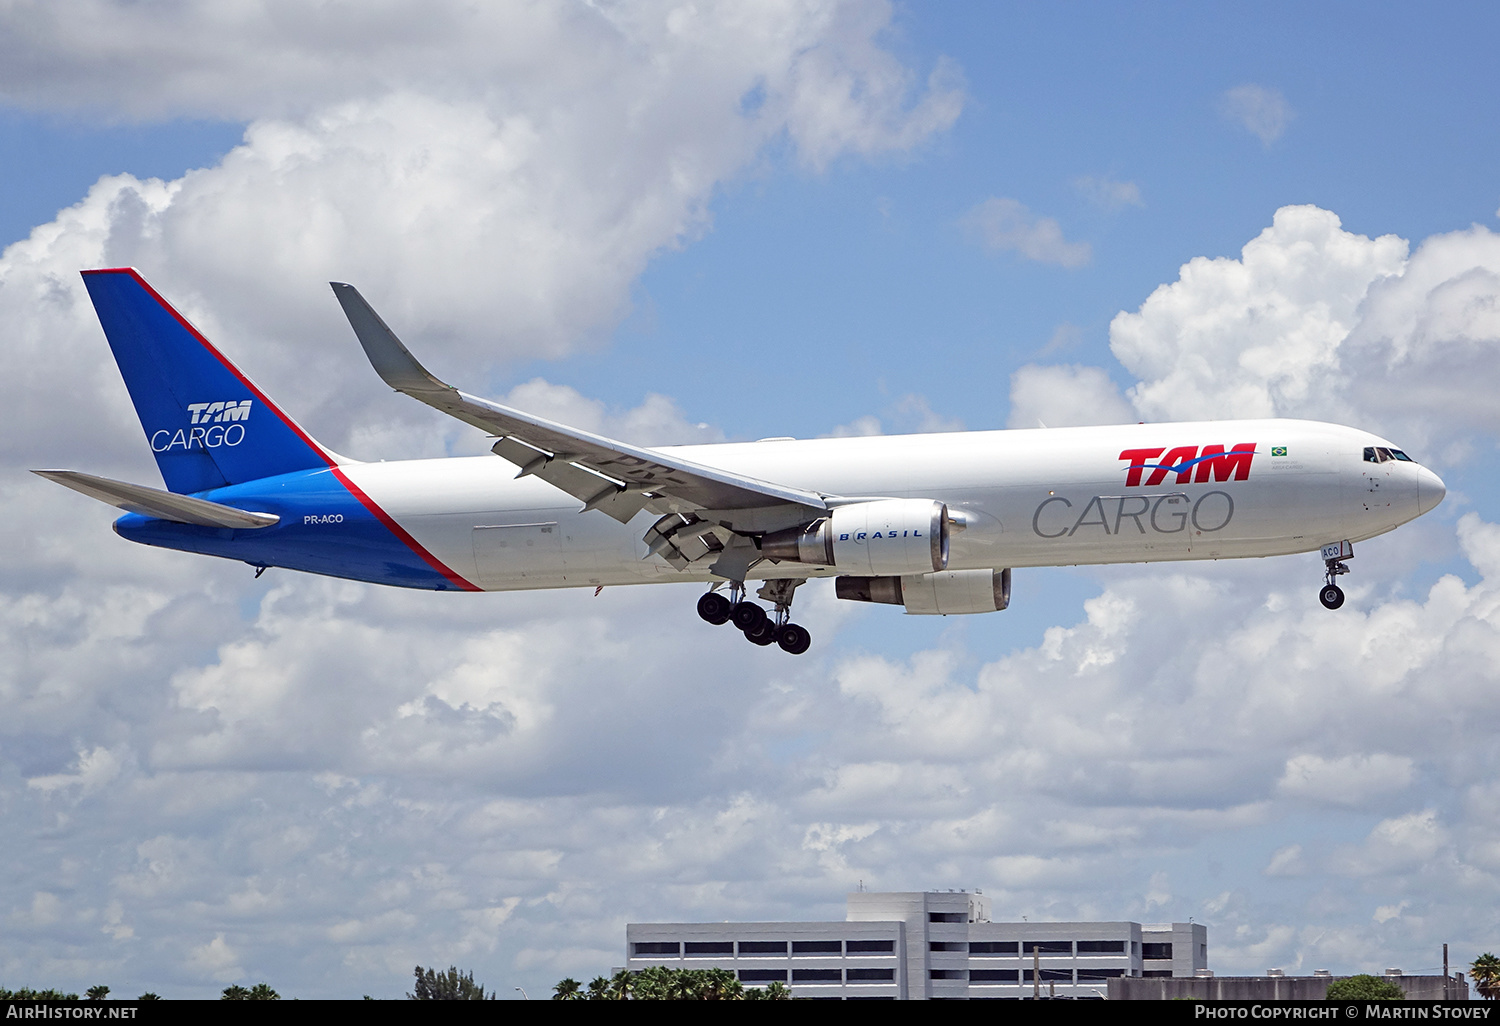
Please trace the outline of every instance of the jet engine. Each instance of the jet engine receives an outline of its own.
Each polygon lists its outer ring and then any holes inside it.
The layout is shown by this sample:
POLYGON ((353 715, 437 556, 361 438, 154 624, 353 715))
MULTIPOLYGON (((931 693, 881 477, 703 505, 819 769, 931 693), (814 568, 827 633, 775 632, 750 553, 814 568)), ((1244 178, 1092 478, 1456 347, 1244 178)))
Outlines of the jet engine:
POLYGON ((839 576, 834 583, 837 599, 904 605, 907 614, 961 614, 999 611, 1007 608, 1010 596, 1011 572, 1009 568, 1000 570, 981 569, 892 576, 839 576))
POLYGON ((805 525, 767 534, 760 541, 760 553, 774 559, 830 566, 873 575, 922 574, 945 569, 948 559, 950 518, 946 505, 932 499, 886 499, 835 506, 829 516, 805 525))

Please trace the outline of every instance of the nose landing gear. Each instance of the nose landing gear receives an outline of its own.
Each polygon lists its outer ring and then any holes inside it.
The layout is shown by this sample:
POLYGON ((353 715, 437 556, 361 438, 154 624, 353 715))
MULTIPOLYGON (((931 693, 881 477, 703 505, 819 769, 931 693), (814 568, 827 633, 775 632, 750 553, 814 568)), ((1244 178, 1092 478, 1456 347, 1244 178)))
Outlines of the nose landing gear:
POLYGON ((1349 573, 1351 569, 1342 561, 1353 557, 1352 543, 1344 541, 1323 546, 1320 553, 1325 561, 1325 584, 1319 594, 1320 601, 1326 609, 1335 610, 1344 605, 1345 595, 1342 589, 1335 583, 1336 577, 1349 573))
POLYGON ((800 625, 790 622, 790 609, 794 590, 806 579, 779 579, 765 582, 758 592, 758 597, 774 603, 774 613, 769 614, 762 606, 746 599, 743 582, 731 582, 728 597, 713 590, 702 596, 697 603, 698 615, 706 621, 717 626, 731 621, 751 643, 764 647, 774 643, 790 654, 803 654, 811 645, 810 633, 800 625))

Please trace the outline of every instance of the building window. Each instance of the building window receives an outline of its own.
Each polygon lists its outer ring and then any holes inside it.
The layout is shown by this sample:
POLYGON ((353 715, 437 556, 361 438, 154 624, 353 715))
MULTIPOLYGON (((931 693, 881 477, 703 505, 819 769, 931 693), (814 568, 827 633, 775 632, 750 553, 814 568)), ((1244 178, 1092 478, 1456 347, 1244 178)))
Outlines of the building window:
POLYGON ((1046 954, 1073 954, 1072 941, 1022 941, 1022 953, 1028 955, 1035 953, 1046 954))
POLYGON ((933 969, 929 971, 930 973, 930 978, 934 980, 964 980, 966 976, 965 970, 943 969, 933 969))
POLYGON ((1171 978, 1173 974, 1171 970, 1145 970, 1142 975, 1146 978, 1171 978))
POLYGON ((847 945, 847 952, 852 953, 894 953, 894 940, 848 940, 847 945))
POLYGON ((843 941, 792 941, 792 953, 794 957, 800 954, 843 954, 843 941))
POLYGON ((786 955, 788 948, 786 941, 738 941, 738 949, 740 956, 753 955, 786 955))
POLYGON ((734 952, 734 946, 732 942, 684 942, 684 953, 686 957, 698 957, 733 956, 734 952))
POLYGON ((1120 968, 1079 968, 1076 975, 1080 981, 1087 980, 1100 980, 1125 976, 1125 971, 1120 968))
POLYGON ((968 913, 928 912, 928 921, 931 923, 968 923, 968 913))
POLYGON ((1077 951, 1078 955, 1091 954, 1123 954, 1125 950, 1125 941, 1077 941, 1077 951))
POLYGON ((739 981, 746 983, 752 983, 787 982, 787 969, 741 969, 738 974, 739 981))
POLYGON ((841 982, 841 969, 835 969, 818 968, 814 969, 792 969, 792 982, 827 982, 836 983, 841 982))
POLYGON ((852 968, 847 970, 846 977, 848 982, 890 982, 894 980, 894 968, 852 968))
POLYGON ((638 942, 633 945, 634 954, 638 957, 653 956, 666 956, 677 957, 680 953, 680 946, 678 942, 638 942))
POLYGON ((966 946, 963 942, 932 942, 929 946, 930 950, 936 952, 960 952, 965 950, 966 946))
POLYGON ((813 955, 832 954, 836 955, 842 953, 842 944, 840 941, 792 941, 792 955, 813 955))
POLYGON ((1018 971, 1013 969, 1002 970, 990 969, 975 969, 970 971, 969 978, 971 983, 1017 983, 1019 978, 1018 971))
POLYGON ((1143 959, 1173 959, 1173 945, 1169 943, 1143 943, 1143 959))
POLYGON ((1003 955, 1016 956, 1018 949, 1018 942, 970 942, 968 946, 970 955, 987 956, 998 956, 1003 955))

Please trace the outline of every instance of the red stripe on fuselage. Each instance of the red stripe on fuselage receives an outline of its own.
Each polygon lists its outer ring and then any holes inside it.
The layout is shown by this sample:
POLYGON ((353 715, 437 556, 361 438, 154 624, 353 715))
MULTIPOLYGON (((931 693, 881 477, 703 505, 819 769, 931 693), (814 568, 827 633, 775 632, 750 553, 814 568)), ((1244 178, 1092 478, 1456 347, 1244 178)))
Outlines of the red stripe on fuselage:
POLYGON ((331 468, 334 475, 358 501, 362 503, 383 525, 406 544, 433 568, 462 590, 479 591, 484 590, 463 578, 428 551, 348 477, 338 466, 331 468))
POLYGON ((200 332, 166 300, 132 267, 83 270, 81 275, 127 274, 153 298, 206 350, 315 453, 323 460, 343 486, 393 534, 434 569, 462 590, 475 591, 483 590, 460 576, 426 549, 344 474, 331 454, 318 443, 251 381, 200 332))

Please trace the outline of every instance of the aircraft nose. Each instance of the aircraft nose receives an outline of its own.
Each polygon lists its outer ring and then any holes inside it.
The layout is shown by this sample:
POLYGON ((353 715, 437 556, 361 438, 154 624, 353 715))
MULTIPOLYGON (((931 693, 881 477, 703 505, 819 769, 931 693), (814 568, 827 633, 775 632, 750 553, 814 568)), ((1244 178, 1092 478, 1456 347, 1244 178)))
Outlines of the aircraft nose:
POLYGON ((1424 514, 1437 506, 1442 501, 1446 494, 1446 487, 1442 480, 1433 472, 1425 467, 1419 467, 1420 472, 1418 476, 1418 507, 1419 515, 1424 514))

